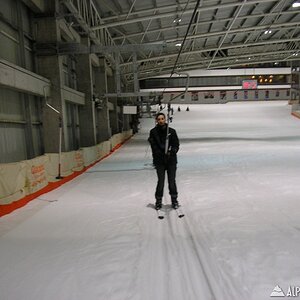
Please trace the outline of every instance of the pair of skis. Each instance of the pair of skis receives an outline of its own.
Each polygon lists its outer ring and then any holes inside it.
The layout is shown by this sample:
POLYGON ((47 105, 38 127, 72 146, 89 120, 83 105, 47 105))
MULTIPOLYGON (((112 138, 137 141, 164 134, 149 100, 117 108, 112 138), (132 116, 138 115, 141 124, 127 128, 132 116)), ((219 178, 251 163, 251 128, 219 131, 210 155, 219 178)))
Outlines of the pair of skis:
MULTIPOLYGON (((184 213, 182 211, 180 207, 176 208, 173 209, 177 212, 176 213, 178 218, 182 218, 184 217, 184 213)), ((156 209, 157 213, 158 219, 164 219, 165 215, 165 212, 161 209, 157 210, 156 209)))

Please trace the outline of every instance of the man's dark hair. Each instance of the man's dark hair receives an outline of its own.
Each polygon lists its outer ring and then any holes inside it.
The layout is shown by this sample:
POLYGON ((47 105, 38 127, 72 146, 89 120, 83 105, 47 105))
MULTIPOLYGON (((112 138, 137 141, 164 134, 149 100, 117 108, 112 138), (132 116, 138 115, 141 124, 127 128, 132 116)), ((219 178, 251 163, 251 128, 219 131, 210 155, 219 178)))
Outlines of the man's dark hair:
POLYGON ((156 117, 156 121, 160 115, 164 116, 164 118, 166 118, 165 114, 161 112, 159 113, 157 113, 156 117))

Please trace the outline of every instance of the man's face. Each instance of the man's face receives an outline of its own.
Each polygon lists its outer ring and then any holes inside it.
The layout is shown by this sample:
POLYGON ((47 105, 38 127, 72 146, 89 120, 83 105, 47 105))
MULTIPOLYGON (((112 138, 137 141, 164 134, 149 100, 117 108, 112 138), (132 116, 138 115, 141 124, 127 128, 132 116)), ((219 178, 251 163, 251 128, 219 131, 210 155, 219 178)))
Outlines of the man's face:
POLYGON ((161 126, 165 125, 166 121, 164 116, 163 115, 159 115, 157 118, 157 123, 161 126))

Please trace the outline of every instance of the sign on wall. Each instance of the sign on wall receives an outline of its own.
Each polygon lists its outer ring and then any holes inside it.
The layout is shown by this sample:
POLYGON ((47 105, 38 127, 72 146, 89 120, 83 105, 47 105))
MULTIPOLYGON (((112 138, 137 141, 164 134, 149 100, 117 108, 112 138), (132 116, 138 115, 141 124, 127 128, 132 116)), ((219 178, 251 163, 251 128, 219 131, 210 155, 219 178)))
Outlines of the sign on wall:
POLYGON ((257 87, 257 80, 243 80, 242 83, 242 88, 245 89, 256 89, 257 87))
POLYGON ((137 106, 124 106, 123 109, 123 114, 137 114, 137 106))

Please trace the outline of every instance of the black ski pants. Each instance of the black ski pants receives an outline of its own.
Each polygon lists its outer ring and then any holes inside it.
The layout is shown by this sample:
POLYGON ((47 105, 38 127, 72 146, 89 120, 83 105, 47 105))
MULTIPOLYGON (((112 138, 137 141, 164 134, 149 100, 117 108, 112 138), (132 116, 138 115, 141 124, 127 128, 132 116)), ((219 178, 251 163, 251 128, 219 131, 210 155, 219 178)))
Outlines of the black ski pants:
POLYGON ((178 195, 176 183, 176 174, 177 164, 172 164, 168 163, 170 164, 165 164, 155 165, 158 179, 155 195, 156 200, 161 200, 163 196, 165 178, 165 174, 167 171, 168 181, 169 193, 171 197, 172 200, 176 200, 178 195))

